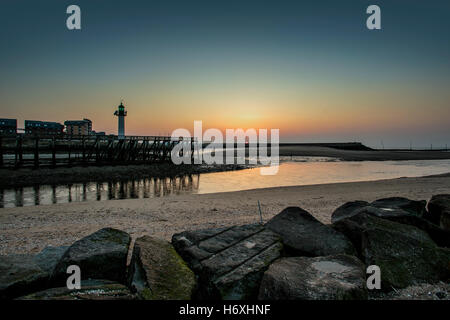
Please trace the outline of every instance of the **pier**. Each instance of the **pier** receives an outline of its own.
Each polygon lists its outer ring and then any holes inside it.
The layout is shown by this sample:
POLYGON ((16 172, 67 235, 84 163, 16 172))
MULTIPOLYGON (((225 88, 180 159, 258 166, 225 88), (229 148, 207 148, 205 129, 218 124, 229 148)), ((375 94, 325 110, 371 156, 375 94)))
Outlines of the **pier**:
MULTIPOLYGON (((13 134, 11 135, 0 135, 0 168, 38 168, 42 167, 49 168, 79 166, 129 165, 157 163, 171 161, 171 150, 180 142, 167 136, 128 136, 120 137, 112 135, 45 135, 13 134)), ((194 138, 191 138, 191 156, 193 158, 194 138)))

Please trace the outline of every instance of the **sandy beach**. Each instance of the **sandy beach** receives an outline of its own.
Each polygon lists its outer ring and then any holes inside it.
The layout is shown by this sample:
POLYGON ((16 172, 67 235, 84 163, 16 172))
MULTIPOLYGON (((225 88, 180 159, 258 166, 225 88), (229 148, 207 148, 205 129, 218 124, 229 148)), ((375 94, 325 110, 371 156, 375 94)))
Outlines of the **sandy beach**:
POLYGON ((259 222, 259 215, 256 202, 260 199, 264 222, 288 206, 299 206, 307 210, 324 223, 330 223, 330 216, 335 208, 348 201, 361 200, 372 201, 379 198, 395 196, 402 196, 417 200, 424 199, 428 200, 433 194, 450 193, 450 174, 445 175, 413 178, 404 178, 366 182, 343 183, 303 186, 269 188, 223 193, 183 195, 149 199, 114 200, 95 202, 85 202, 0 209, 0 254, 25 253, 37 252, 49 245, 55 246, 68 245, 81 238, 104 227, 113 227, 129 232, 134 237, 144 234, 149 234, 169 240, 173 234, 188 229, 198 229, 259 222))

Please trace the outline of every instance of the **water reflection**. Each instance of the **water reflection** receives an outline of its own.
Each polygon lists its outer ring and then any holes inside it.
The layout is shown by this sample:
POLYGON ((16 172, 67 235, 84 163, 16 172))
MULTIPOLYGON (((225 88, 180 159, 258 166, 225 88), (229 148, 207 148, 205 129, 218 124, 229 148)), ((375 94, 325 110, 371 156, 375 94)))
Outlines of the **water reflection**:
POLYGON ((199 186, 199 174, 179 177, 169 178, 152 178, 128 181, 121 181, 100 183, 98 182, 63 185, 38 185, 31 187, 10 189, 4 190, 0 189, 0 208, 9 207, 17 207, 37 205, 87 201, 97 201, 119 199, 128 199, 151 198, 190 193, 196 193, 199 186))
POLYGON ((90 183, 52 186, 46 185, 24 188, 0 190, 0 207, 26 206, 43 204, 135 198, 149 198, 191 193, 202 193, 225 192, 261 188, 346 182, 365 181, 396 178, 408 176, 413 177, 445 173, 450 172, 450 160, 387 161, 360 161, 356 162, 344 161, 336 161, 335 159, 306 157, 293 157, 293 161, 282 162, 276 175, 261 175, 259 168, 225 172, 205 173, 201 175, 202 182, 200 186, 200 175, 188 176, 173 178, 154 178, 129 181, 94 182, 90 183))

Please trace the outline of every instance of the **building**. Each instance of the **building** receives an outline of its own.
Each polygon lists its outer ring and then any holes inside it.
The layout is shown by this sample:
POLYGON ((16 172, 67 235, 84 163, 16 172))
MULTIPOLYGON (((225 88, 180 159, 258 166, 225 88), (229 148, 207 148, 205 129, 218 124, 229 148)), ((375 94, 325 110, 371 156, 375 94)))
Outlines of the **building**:
POLYGON ((51 122, 32 120, 25 120, 25 133, 27 134, 46 135, 59 134, 63 134, 63 131, 64 127, 62 124, 55 122, 51 122))
POLYGON ((125 121, 125 116, 127 116, 127 111, 125 111, 125 107, 124 107, 122 102, 121 102, 118 108, 119 109, 115 111, 114 115, 118 117, 118 135, 119 139, 123 139, 125 136, 125 126, 124 119, 125 121))
POLYGON ((82 120, 68 120, 64 122, 64 124, 66 128, 66 134, 71 135, 91 135, 92 133, 92 121, 88 119, 84 119, 82 120))
POLYGON ((17 132, 17 119, 1 119, 0 117, 0 134, 16 134, 17 132))

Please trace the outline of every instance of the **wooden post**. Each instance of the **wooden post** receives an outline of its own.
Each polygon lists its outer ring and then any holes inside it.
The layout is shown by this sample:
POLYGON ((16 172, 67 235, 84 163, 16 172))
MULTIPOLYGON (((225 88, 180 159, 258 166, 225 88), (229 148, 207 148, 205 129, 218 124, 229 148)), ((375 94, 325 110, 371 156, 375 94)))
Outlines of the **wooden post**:
POLYGON ((68 139, 68 145, 69 143, 68 150, 68 165, 70 168, 71 164, 71 154, 72 140, 70 136, 68 139))
POLYGON ((0 168, 3 167, 3 153, 2 140, 2 136, 0 136, 0 168))
POLYGON ((52 139, 52 167, 55 168, 56 166, 56 139, 54 136, 52 139))
POLYGON ((19 134, 16 138, 15 162, 15 166, 16 168, 20 167, 23 159, 22 141, 20 136, 19 134))
POLYGON ((84 165, 85 163, 85 150, 86 152, 85 147, 85 138, 83 135, 82 140, 82 161, 84 165))
POLYGON ((97 164, 100 163, 100 140, 98 135, 96 138, 95 146, 96 154, 96 162, 97 164))
POLYGON ((39 166, 39 137, 36 137, 35 140, 34 157, 34 167, 36 170, 39 166))
POLYGON ((20 146, 19 149, 19 163, 20 161, 19 165, 21 166, 23 162, 23 141, 22 136, 20 136, 19 141, 20 146))

